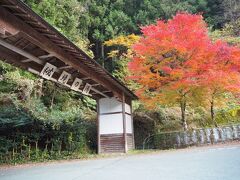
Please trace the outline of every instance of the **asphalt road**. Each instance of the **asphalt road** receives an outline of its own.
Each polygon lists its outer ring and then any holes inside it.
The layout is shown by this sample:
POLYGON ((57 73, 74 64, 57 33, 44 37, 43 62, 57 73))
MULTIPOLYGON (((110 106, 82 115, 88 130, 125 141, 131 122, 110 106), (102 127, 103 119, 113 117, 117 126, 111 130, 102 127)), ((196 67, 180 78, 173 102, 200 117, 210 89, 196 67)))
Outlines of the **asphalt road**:
POLYGON ((39 165, 31 167, 27 167, 0 169, 0 180, 240 180, 240 146, 236 145, 234 146, 207 148, 197 148, 185 150, 167 151, 157 153, 140 155, 124 156, 117 158, 94 160, 69 162, 39 165))

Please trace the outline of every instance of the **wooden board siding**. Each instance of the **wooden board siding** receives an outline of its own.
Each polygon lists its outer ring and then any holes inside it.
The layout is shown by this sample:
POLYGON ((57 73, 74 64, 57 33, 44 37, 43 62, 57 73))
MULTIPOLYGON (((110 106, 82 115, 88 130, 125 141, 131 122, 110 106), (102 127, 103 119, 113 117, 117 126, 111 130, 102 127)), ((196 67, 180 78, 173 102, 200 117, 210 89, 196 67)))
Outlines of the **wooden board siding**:
POLYGON ((99 153, 124 153, 124 138, 123 134, 108 134, 104 135, 100 135, 100 144, 101 150, 100 150, 101 152, 99 153))
POLYGON ((127 144, 128 150, 130 150, 134 149, 133 142, 133 135, 131 134, 127 134, 127 144))

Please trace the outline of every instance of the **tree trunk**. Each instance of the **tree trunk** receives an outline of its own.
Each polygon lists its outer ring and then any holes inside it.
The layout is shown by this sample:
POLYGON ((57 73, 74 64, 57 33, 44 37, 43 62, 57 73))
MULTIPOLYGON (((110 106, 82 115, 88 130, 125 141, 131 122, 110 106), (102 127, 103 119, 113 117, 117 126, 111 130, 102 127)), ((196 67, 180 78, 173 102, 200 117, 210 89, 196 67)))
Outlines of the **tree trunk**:
POLYGON ((105 60, 104 49, 104 45, 105 44, 101 43, 101 53, 102 65, 103 69, 105 65, 105 60))
POLYGON ((62 145, 62 141, 60 141, 59 145, 58 154, 61 155, 62 145))
POLYGON ((210 106, 211 115, 211 119, 215 127, 218 127, 218 125, 215 119, 215 115, 214 106, 214 101, 212 97, 212 100, 210 102, 211 108, 210 106))
POLYGON ((182 124, 184 131, 188 130, 188 126, 186 120, 185 114, 186 106, 186 100, 182 100, 180 103, 181 111, 181 118, 182 124))
POLYGON ((12 155, 14 161, 15 159, 15 148, 13 146, 12 155))
MULTIPOLYGON (((56 88, 54 88, 52 96, 50 105, 50 109, 54 108, 53 107, 55 96, 56 92, 56 88)), ((55 85, 54 84, 54 86, 55 86, 55 85)))
POLYGON ((35 152, 37 159, 39 154, 38 149, 38 140, 36 140, 35 143, 35 152))
POLYGON ((97 40, 95 47, 95 57, 98 58, 99 58, 99 42, 97 40))
POLYGON ((36 97, 34 98, 40 98, 41 97, 43 93, 42 94, 43 84, 43 79, 38 79, 35 83, 35 89, 34 93, 35 92, 34 96, 36 97))
POLYGON ((105 58, 104 49, 104 45, 105 44, 101 43, 101 58, 104 59, 105 58))
POLYGON ((28 149, 28 158, 30 161, 31 157, 31 144, 29 144, 28 149))

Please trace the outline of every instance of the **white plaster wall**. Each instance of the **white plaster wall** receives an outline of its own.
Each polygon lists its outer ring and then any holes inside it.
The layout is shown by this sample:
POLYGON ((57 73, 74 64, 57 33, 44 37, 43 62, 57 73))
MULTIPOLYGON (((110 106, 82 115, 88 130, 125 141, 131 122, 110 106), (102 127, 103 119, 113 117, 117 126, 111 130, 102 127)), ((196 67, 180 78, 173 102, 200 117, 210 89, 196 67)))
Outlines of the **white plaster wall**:
POLYGON ((129 105, 125 103, 125 112, 129 113, 130 115, 131 113, 131 109, 130 105, 129 105))
POLYGON ((132 133, 132 119, 130 115, 126 114, 126 133, 132 133))
MULTIPOLYGON (((123 116, 121 112, 122 112, 122 102, 118 101, 114 98, 103 98, 99 100, 99 126, 100 134, 106 134, 123 133, 123 116), (121 113, 113 114, 101 114, 104 113, 116 113, 114 112, 119 112, 121 113)), ((132 133, 132 120, 130 115, 126 114, 126 133, 132 133)), ((131 110, 130 105, 126 104, 125 105, 125 112, 131 114, 131 110)))
POLYGON ((100 128, 99 126, 100 130, 100 134, 110 134, 119 133, 123 133, 123 120, 122 113, 120 113, 118 114, 101 115, 100 115, 99 120, 100 122, 99 121, 100 128))
POLYGON ((116 100, 116 98, 103 98, 99 100, 99 108, 100 114, 103 113, 119 112, 123 111, 122 110, 122 103, 116 100))

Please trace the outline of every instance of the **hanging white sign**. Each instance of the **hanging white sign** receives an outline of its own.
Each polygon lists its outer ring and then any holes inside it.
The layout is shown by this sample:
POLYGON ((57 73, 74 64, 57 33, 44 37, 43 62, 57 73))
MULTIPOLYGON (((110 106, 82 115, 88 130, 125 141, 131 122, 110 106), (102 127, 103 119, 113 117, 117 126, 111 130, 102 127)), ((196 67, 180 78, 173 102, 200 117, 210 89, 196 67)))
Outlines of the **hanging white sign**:
POLYGON ((60 83, 65 85, 65 83, 66 85, 71 76, 71 74, 67 73, 69 72, 63 71, 58 80, 59 83, 60 81, 60 83))
POLYGON ((87 82, 84 88, 82 93, 86 95, 89 95, 89 93, 91 89, 92 86, 89 84, 87 82))
POLYGON ((49 80, 52 76, 53 75, 57 68, 57 67, 49 63, 46 63, 40 74, 40 76, 41 76, 46 79, 49 80))
POLYGON ((75 78, 75 79, 71 87, 72 90, 79 91, 79 89, 82 83, 82 80, 78 78, 75 78))

